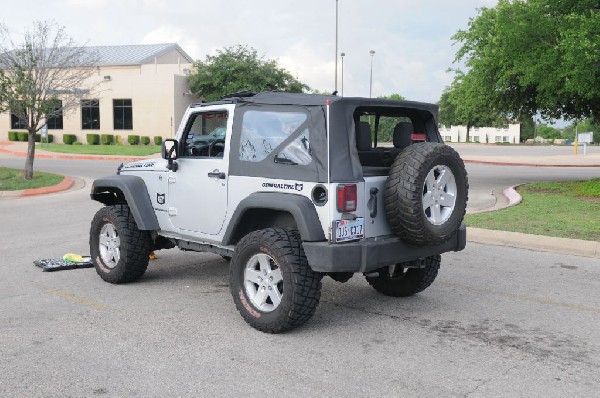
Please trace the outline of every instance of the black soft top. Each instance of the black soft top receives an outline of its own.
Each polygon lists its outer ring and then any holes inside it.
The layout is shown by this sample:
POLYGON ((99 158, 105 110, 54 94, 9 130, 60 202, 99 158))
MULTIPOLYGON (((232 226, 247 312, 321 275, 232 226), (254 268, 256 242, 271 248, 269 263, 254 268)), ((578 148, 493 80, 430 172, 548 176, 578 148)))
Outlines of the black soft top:
POLYGON ((275 111, 282 108, 303 108, 310 116, 311 145, 314 149, 313 153, 314 163, 308 166, 283 167, 266 162, 251 164, 241 161, 234 152, 231 157, 231 174, 293 179, 304 181, 327 182, 327 164, 326 105, 329 100, 330 133, 331 181, 337 182, 358 181, 362 180, 363 174, 356 147, 356 124, 359 113, 378 113, 382 115, 406 115, 413 121, 416 131, 425 133, 430 141, 441 141, 437 127, 438 105, 411 101, 402 101, 376 98, 342 97, 327 95, 277 92, 266 92, 253 95, 235 96, 217 102, 197 105, 203 106, 226 103, 237 103, 241 112, 236 112, 236 120, 234 120, 234 135, 232 139, 232 152, 239 148, 239 138, 241 130, 241 120, 245 111, 258 108, 264 111, 275 111))

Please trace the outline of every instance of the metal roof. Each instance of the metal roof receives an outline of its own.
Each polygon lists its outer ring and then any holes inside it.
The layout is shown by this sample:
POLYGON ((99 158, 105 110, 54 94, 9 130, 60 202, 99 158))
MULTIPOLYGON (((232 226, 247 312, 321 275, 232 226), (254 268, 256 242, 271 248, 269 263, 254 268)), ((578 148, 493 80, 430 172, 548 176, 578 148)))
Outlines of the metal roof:
POLYGON ((86 51, 96 55, 99 59, 98 66, 115 66, 140 65, 154 62, 155 58, 163 55, 173 50, 177 50, 188 63, 193 63, 193 59, 176 43, 166 43, 162 44, 132 45, 98 46, 92 46, 84 47, 86 51))

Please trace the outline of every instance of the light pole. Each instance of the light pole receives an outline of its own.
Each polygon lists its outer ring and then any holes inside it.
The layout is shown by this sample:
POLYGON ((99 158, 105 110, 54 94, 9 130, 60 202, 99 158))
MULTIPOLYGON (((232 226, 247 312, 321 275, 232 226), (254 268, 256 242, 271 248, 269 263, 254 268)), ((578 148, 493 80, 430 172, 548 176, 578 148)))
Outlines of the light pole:
POLYGON ((370 81, 369 98, 373 97, 372 96, 372 85, 373 67, 373 57, 375 53, 375 51, 374 50, 370 50, 371 61, 370 74, 370 81))
POLYGON ((343 98, 344 94, 344 59, 345 53, 343 52, 340 54, 341 58, 341 95, 343 98))
POLYGON ((336 15, 335 36, 335 86, 334 91, 337 92, 337 86, 338 78, 337 80, 338 68, 338 0, 336 0, 336 15))

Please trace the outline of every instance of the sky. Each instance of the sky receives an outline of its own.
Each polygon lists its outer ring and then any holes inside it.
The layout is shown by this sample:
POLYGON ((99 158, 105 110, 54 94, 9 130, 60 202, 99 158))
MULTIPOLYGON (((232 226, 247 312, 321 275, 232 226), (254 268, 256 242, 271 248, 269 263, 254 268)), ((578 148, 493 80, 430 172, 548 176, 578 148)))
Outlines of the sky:
MULTIPOLYGON (((294 76, 314 89, 331 93, 335 86, 335 24, 336 0, 304 0, 300 1, 272 0, 178 0, 68 0, 38 1, 22 0, 3 7, 0 22, 6 24, 15 42, 35 20, 53 20, 65 28, 67 34, 81 45, 108 45, 177 43, 194 59, 204 60, 207 54, 215 55, 219 49, 240 44, 255 48, 266 59, 275 59, 294 76)), ((459 45, 453 45, 451 37, 457 30, 467 28, 469 19, 476 16, 480 7, 494 7, 498 0, 338 0, 338 91, 342 91, 342 70, 340 53, 344 51, 343 92, 344 96, 369 96, 371 61, 373 74, 372 97, 397 93, 412 101, 437 102, 443 90, 453 79, 447 69, 458 65, 452 63, 459 45), (370 50, 376 52, 371 59, 370 50)))

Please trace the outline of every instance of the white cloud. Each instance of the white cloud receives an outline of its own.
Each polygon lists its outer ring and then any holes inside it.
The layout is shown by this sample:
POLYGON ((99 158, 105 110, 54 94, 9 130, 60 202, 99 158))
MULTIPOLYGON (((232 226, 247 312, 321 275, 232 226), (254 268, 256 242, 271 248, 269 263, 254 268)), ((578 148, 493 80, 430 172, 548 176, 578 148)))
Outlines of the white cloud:
MULTIPOLYGON (((3 9, 2 18, 12 32, 21 32, 23 26, 36 19, 56 19, 77 42, 99 45, 176 42, 195 59, 201 59, 221 48, 240 44, 252 46, 268 58, 275 58, 295 76, 317 90, 332 91, 334 87, 335 39, 335 0, 305 0, 300 3, 275 0, 232 0, 219 2, 204 0, 181 0, 175 3, 164 0, 113 1, 109 0, 58 0, 50 2, 23 0, 3 9), (28 15, 31 21, 24 20, 23 15, 28 15)), ((386 95, 396 92, 408 98, 435 102, 452 77, 444 73, 452 64, 456 49, 451 46, 450 36, 460 29, 466 27, 469 18, 477 15, 477 8, 494 6, 497 0, 464 0, 453 2, 445 0, 372 0, 368 2, 353 0, 339 0, 339 52, 346 52, 344 64, 344 90, 346 95, 366 96, 369 91, 370 49, 377 51, 373 60, 373 95, 386 95)), ((338 87, 341 88, 341 62, 339 62, 338 87)))

